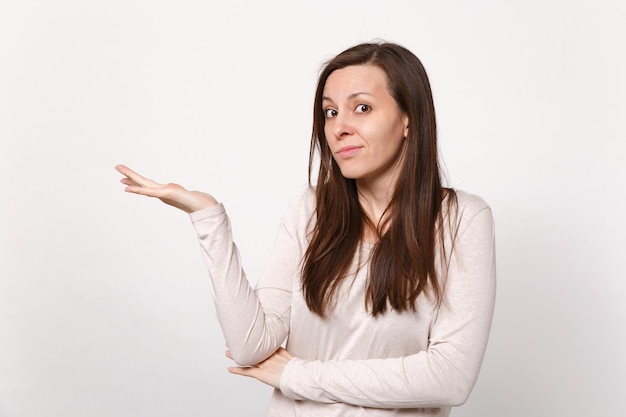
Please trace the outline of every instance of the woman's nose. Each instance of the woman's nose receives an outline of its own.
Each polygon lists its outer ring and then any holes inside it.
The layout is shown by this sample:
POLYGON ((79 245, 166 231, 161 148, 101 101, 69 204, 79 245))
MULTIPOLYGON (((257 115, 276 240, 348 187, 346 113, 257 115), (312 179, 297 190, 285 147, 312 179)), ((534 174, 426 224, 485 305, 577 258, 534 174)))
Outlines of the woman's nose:
POLYGON ((350 135, 354 133, 354 128, 352 123, 349 118, 349 116, 339 114, 335 117, 333 129, 333 132, 337 138, 342 138, 350 135))

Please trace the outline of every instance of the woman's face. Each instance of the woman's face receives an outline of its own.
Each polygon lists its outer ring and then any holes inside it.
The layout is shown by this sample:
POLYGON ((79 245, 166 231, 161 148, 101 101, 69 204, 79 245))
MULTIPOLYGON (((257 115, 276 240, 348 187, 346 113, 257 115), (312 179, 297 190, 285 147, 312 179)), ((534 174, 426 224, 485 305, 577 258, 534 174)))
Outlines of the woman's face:
POLYGON ((324 131, 330 150, 344 177, 372 183, 383 181, 390 186, 395 179, 399 171, 404 140, 408 132, 408 115, 402 111, 388 90, 387 78, 385 72, 377 66, 369 65, 355 65, 333 71, 328 78, 324 87, 322 104, 325 117, 324 131))

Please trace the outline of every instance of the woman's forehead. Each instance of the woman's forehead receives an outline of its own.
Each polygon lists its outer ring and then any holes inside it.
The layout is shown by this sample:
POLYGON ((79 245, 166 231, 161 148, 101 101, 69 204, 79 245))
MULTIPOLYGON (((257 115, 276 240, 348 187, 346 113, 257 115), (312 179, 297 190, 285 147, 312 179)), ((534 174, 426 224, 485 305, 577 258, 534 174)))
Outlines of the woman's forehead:
POLYGON ((345 67, 334 71, 330 74, 326 81, 323 92, 323 97, 333 99, 333 96, 339 96, 343 97, 352 96, 359 94, 371 94, 382 89, 387 90, 387 77, 385 72, 378 66, 368 64, 345 67))

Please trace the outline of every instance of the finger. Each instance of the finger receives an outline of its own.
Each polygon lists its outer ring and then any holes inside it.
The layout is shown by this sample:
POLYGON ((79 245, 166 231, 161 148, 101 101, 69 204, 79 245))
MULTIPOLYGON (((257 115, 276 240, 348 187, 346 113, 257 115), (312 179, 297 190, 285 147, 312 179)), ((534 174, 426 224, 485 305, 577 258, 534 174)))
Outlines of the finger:
POLYGON ((229 373, 233 374, 252 378, 257 378, 254 374, 256 368, 248 367, 229 367, 228 369, 229 373))
POLYGON ((128 185, 125 189, 126 192, 152 197, 155 197, 160 199, 169 201, 173 200, 172 195, 166 188, 162 187, 147 187, 140 185, 128 185))
POLYGON ((123 175, 128 176, 133 174, 134 172, 129 168, 124 165, 120 164, 119 164, 115 166, 115 168, 116 170, 123 175))
POLYGON ((120 164, 115 167, 116 170, 130 179, 136 184, 140 186, 151 186, 160 185, 155 182, 142 176, 136 172, 125 166, 120 164))
POLYGON ((120 179, 120 182, 126 185, 139 185, 134 182, 134 181, 127 177, 122 177, 124 178, 120 179))

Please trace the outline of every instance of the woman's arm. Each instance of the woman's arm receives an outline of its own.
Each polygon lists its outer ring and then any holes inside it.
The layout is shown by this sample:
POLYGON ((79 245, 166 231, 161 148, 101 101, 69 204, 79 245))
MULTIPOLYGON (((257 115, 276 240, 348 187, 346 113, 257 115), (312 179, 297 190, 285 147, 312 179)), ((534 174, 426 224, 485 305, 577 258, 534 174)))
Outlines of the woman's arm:
POLYGON ((177 184, 160 184, 144 177, 123 165, 117 165, 116 170, 125 176, 121 181, 126 187, 126 192, 157 198, 167 204, 189 213, 197 232, 211 280, 211 287, 219 322, 232 358, 241 365, 256 364, 274 353, 285 339, 288 333, 293 275, 298 273, 300 248, 293 238, 293 234, 283 222, 279 231, 272 257, 257 285, 256 290, 252 290, 243 270, 237 248, 232 239, 230 223, 223 206, 209 194, 188 190, 177 184))
POLYGON ((473 202, 470 207, 464 208, 444 290, 444 300, 430 334, 428 350, 404 357, 384 359, 322 361, 307 361, 296 358, 285 364, 280 380, 280 387, 283 394, 291 399, 307 399, 325 403, 339 402, 375 408, 411 408, 452 406, 459 405, 466 401, 477 379, 486 347, 493 313, 495 298, 495 254, 493 221, 491 211, 486 205, 473 202))
POLYGON ((281 224, 271 257, 254 290, 250 286, 242 266, 237 248, 232 239, 230 223, 222 204, 190 214, 193 225, 196 229, 203 256, 210 276, 211 290, 215 304, 218 320, 224 334, 230 357, 240 365, 254 365, 264 360, 278 349, 288 335, 293 281, 299 274, 299 259, 298 248, 283 220, 281 224))

